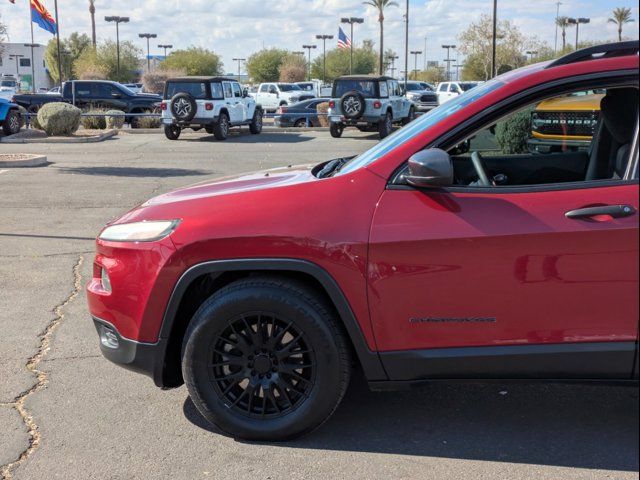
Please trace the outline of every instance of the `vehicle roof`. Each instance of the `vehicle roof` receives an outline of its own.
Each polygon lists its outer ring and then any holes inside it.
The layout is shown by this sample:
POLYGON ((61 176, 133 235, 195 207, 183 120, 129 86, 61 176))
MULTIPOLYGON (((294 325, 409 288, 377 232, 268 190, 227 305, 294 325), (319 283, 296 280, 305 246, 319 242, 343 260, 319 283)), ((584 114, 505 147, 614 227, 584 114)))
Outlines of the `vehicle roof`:
POLYGON ((338 80, 354 80, 358 81, 359 80, 365 81, 396 80, 393 78, 388 76, 372 75, 344 75, 335 79, 338 80))
POLYGON ((187 76, 185 77, 176 77, 168 79, 167 82, 212 82, 229 81, 233 81, 237 82, 239 80, 233 78, 217 76, 187 76))

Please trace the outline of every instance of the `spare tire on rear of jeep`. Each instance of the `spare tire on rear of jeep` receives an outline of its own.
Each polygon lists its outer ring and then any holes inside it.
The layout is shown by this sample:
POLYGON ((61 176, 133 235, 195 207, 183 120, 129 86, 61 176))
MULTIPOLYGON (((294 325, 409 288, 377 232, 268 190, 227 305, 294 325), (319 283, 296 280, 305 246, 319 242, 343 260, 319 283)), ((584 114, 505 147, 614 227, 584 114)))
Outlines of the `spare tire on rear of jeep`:
POLYGON ((364 96, 360 92, 353 90, 344 94, 340 100, 340 105, 343 115, 348 119, 354 120, 358 119, 364 115, 366 107, 366 102, 364 96))
POLYGON ((173 96, 170 101, 170 111, 175 119, 181 122, 190 122, 195 116, 197 112, 197 103, 193 96, 185 92, 180 92, 173 96))

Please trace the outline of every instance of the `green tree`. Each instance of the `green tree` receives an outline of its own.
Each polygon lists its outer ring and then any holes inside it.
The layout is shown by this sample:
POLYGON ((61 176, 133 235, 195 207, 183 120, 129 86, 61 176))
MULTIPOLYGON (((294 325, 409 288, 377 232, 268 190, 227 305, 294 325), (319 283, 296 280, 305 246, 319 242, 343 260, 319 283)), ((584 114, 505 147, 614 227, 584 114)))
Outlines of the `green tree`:
POLYGON ((285 61, 291 54, 287 50, 272 48, 270 49, 264 49, 251 55, 247 60, 246 66, 248 74, 253 82, 259 83, 270 82, 275 82, 279 80, 280 76, 280 68, 285 61))
POLYGON ((82 80, 92 80, 105 79, 109 78, 109 73, 107 66, 101 63, 99 58, 97 49, 91 48, 87 48, 73 64, 73 70, 76 78, 82 80))
MULTIPOLYGON (((365 40, 361 48, 354 48, 354 58, 353 73, 362 75, 375 73, 378 57, 373 48, 373 42, 369 40, 365 40)), ((350 58, 350 50, 337 48, 332 50, 327 51, 326 59, 327 69, 327 81, 330 82, 340 76, 349 74, 350 58)), ((318 56, 312 63, 312 77, 317 78, 322 78, 323 66, 322 56, 318 56)))
MULTIPOLYGON (((61 39, 60 46, 61 50, 62 72, 63 81, 73 78, 73 65, 86 49, 92 45, 91 40, 86 34, 80 34, 75 32, 65 39, 61 39)), ((45 63, 54 82, 59 84, 58 71, 58 53, 56 39, 51 39, 47 45, 44 56, 45 63)))
POLYGON ((289 54, 284 60, 280 67, 279 79, 281 82, 292 83, 306 80, 308 69, 307 63, 303 55, 295 54, 289 54))
POLYGON ((378 10, 378 21, 380 25, 380 33, 379 56, 379 73, 381 76, 384 72, 384 21, 385 19, 384 12, 387 7, 396 6, 396 7, 400 5, 395 1, 387 0, 368 0, 362 3, 366 5, 372 6, 378 10))
POLYGON ((419 72, 415 75, 413 74, 411 75, 412 79, 426 82, 434 85, 441 82, 446 81, 446 73, 443 68, 435 67, 428 67, 427 69, 419 72))
POLYGON ((202 75, 219 75, 223 74, 223 63, 220 56, 209 50, 199 47, 192 46, 186 49, 173 51, 160 65, 160 68, 164 70, 181 70, 185 71, 187 75, 193 76, 202 75))
MULTIPOLYGON (((467 78, 473 76, 475 80, 487 80, 493 77, 491 70, 492 58, 492 18, 488 15, 482 15, 479 21, 471 24, 459 37, 459 46, 460 52, 466 55, 467 59, 463 72, 467 78)), ((522 34, 518 27, 508 20, 498 22, 496 58, 496 70, 501 70, 501 66, 508 66, 512 68, 518 68, 524 65, 527 59, 523 52, 533 44, 533 39, 522 34)))
POLYGON ((139 69, 139 60, 143 54, 142 50, 136 46, 133 42, 129 41, 120 42, 120 74, 118 77, 117 58, 117 50, 116 41, 108 40, 99 45, 97 49, 97 60, 98 64, 104 67, 108 79, 124 83, 131 82, 136 76, 139 69))
POLYGON ((607 19, 609 23, 613 23, 618 25, 618 40, 622 42, 622 36, 623 26, 634 21, 632 18, 631 8, 620 7, 614 9, 612 18, 607 19))

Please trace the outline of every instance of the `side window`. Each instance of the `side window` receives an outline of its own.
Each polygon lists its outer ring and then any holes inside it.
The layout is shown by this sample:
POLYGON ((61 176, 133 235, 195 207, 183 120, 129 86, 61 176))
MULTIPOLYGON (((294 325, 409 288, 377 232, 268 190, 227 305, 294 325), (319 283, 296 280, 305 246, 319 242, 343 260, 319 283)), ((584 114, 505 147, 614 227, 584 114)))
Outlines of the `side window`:
POLYGON ((111 97, 112 91, 112 86, 108 84, 96 83, 92 85, 92 96, 95 98, 106 98, 111 97))
MULTIPOLYGON (((89 97, 93 95, 91 85, 84 82, 75 82, 72 84, 75 88, 75 96, 89 97)), ((73 92, 73 88, 72 87, 71 92, 73 92)))
POLYGON ((232 85, 233 95, 236 98, 241 98, 242 96, 241 89, 239 84, 235 82, 234 82, 230 85, 232 85))
POLYGON ((233 90, 230 82, 223 82, 223 84, 224 94, 225 98, 232 98, 233 96, 233 90))
POLYGON ((267 93, 269 89, 269 85, 265 84, 262 84, 260 88, 260 93, 267 93))
POLYGON ((269 90, 268 90, 270 94, 277 94, 278 92, 278 91, 275 85, 271 84, 269 86, 269 90))
POLYGON ((448 88, 448 84, 445 83, 441 83, 438 87, 438 92, 446 92, 448 88))
POLYGON ((458 186, 485 187, 540 185, 590 181, 619 180, 624 177, 630 158, 630 153, 638 120, 638 89, 633 87, 614 87, 605 89, 573 91, 541 100, 508 115, 493 124, 478 131, 449 150, 454 167, 455 182, 458 186))
POLYGON ((389 95, 389 91, 390 89, 388 84, 392 83, 389 81, 387 82, 381 82, 379 83, 380 97, 383 98, 387 98, 389 95))
POLYGON ((222 86, 222 84, 217 82, 214 82, 210 84, 211 92, 212 99, 222 99, 224 98, 224 94, 222 86))
POLYGON ((457 86, 454 84, 450 84, 449 87, 449 92, 452 93, 457 93, 458 91, 457 86))

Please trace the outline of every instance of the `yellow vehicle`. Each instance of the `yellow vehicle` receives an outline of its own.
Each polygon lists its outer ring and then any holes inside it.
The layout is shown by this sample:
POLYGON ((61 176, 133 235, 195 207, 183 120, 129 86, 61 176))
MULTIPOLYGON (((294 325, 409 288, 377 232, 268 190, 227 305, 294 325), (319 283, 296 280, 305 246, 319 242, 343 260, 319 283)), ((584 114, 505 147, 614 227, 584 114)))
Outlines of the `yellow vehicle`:
POLYGON ((545 153, 552 151, 560 151, 588 149, 598 124, 600 113, 600 103, 605 93, 586 92, 548 100, 540 103, 532 114, 532 137, 528 142, 530 150, 545 153))

